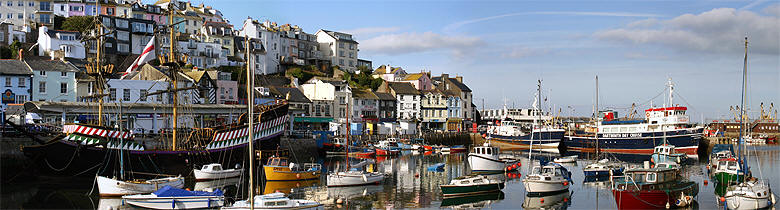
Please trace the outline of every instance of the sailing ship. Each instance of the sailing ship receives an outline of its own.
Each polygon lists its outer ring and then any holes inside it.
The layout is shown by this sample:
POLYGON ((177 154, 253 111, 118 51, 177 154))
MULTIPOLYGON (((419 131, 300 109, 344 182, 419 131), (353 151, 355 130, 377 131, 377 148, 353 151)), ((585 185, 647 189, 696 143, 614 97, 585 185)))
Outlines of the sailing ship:
MULTIPOLYGON (((728 187, 724 196, 727 208, 730 209, 761 209, 773 206, 776 201, 775 196, 766 180, 761 180, 751 176, 750 170, 748 166, 747 149, 745 136, 749 136, 747 126, 748 119, 746 111, 741 110, 742 121, 740 128, 740 138, 738 143, 740 168, 748 174, 742 177, 742 182, 728 187)), ((745 36, 745 51, 743 73, 743 79, 741 107, 745 107, 745 103, 747 84, 747 62, 748 38, 745 36)))
MULTIPOLYGON (((170 41, 168 56, 159 56, 160 63, 166 68, 173 84, 171 89, 146 95, 170 93, 174 103, 164 107, 171 107, 173 112, 172 121, 172 134, 162 136, 157 147, 151 148, 136 140, 130 132, 118 130, 105 122, 104 106, 111 107, 123 107, 121 104, 104 104, 103 99, 109 95, 104 93, 108 76, 113 74, 113 64, 102 65, 99 52, 93 62, 87 65, 87 73, 95 78, 94 93, 91 97, 98 101, 97 124, 80 123, 63 126, 62 133, 42 145, 25 146, 21 148, 22 152, 36 162, 45 174, 71 176, 83 175, 90 176, 99 171, 114 171, 115 166, 106 158, 125 150, 125 162, 130 165, 144 168, 133 168, 135 172, 143 171, 160 174, 188 174, 194 165, 206 165, 219 159, 224 166, 243 162, 244 157, 224 154, 243 154, 246 150, 249 142, 267 141, 263 148, 275 148, 288 123, 288 103, 284 99, 272 100, 251 108, 263 113, 253 128, 255 132, 250 138, 248 134, 247 115, 242 115, 237 122, 216 127, 200 129, 187 129, 192 131, 187 134, 181 133, 185 129, 178 128, 178 92, 195 88, 197 87, 179 87, 176 82, 181 75, 179 71, 184 56, 175 52, 174 41, 170 41)), ((175 40, 173 27, 173 18, 169 17, 169 40, 175 40)), ((95 103, 77 102, 82 103, 84 107, 94 107, 95 103)), ((100 31, 104 27, 97 27, 100 31)))
POLYGON ((649 155, 653 153, 655 147, 665 143, 676 146, 676 151, 684 153, 689 156, 696 156, 699 144, 703 134, 703 127, 691 124, 689 118, 686 114, 687 107, 673 105, 673 94, 674 86, 670 79, 668 83, 669 104, 664 107, 645 109, 645 120, 635 120, 619 121, 615 120, 597 121, 595 125, 597 132, 566 136, 564 140, 567 149, 583 152, 593 152, 597 140, 600 152, 649 155))

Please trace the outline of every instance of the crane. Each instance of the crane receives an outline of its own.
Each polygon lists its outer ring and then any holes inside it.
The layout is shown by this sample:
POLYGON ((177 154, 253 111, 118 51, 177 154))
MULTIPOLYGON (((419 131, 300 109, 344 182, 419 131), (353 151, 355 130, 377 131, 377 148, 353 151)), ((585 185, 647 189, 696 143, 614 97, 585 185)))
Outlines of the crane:
POLYGON ((734 118, 737 122, 738 121, 740 120, 739 113, 738 115, 737 110, 739 110, 739 106, 738 105, 735 109, 733 106, 730 106, 730 110, 734 116, 734 118))
POLYGON ((634 108, 636 108, 636 104, 634 103, 633 102, 630 110, 629 115, 627 118, 630 119, 634 119, 634 117, 637 113, 636 109, 634 108))

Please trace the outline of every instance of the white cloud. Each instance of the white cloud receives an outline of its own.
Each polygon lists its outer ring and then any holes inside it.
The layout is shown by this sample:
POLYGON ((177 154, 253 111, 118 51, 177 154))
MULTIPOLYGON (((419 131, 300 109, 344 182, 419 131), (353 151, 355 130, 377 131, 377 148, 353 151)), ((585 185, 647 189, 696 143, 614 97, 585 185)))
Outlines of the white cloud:
POLYGON ((444 27, 444 31, 451 32, 465 25, 470 24, 491 20, 509 17, 529 15, 540 15, 581 16, 594 16, 617 17, 662 17, 656 14, 640 13, 618 12, 585 12, 563 11, 542 11, 540 12, 529 12, 511 13, 499 15, 485 17, 468 20, 461 21, 450 24, 444 27))
POLYGON ((478 45, 483 44, 482 40, 476 37, 460 36, 451 36, 443 35, 431 32, 426 32, 422 33, 403 33, 382 35, 366 40, 360 42, 361 51, 367 51, 379 54, 397 55, 402 54, 415 53, 442 50, 449 51, 457 55, 461 55, 470 49, 478 45))
POLYGON ((652 18, 648 19, 646 19, 632 22, 628 24, 626 25, 631 28, 648 27, 652 27, 658 24, 658 19, 652 18))
POLYGON ((360 36, 367 36, 375 34, 386 33, 395 32, 400 30, 400 27, 367 27, 363 28, 359 28, 346 30, 341 30, 345 33, 348 33, 359 37, 360 36))
POLYGON ((600 39, 624 43, 641 44, 655 44, 679 50, 705 52, 732 52, 742 47, 741 40, 747 35, 751 43, 751 51, 766 54, 780 54, 780 17, 762 16, 750 11, 741 11, 731 8, 719 8, 696 15, 690 14, 682 15, 669 20, 660 21, 656 27, 637 27, 636 25, 596 32, 594 36, 600 39))

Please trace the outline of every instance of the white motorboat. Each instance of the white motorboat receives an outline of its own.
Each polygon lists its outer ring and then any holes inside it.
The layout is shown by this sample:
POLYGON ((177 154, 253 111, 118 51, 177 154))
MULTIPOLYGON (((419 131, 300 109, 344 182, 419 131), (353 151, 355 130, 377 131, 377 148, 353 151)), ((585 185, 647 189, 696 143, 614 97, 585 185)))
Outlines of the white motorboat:
POLYGON ((114 178, 110 178, 102 176, 98 176, 97 181, 100 196, 107 197, 150 193, 160 189, 166 186, 170 186, 176 188, 182 188, 184 185, 184 177, 179 176, 175 177, 168 177, 156 179, 144 180, 121 180, 114 178))
POLYGON ((775 200, 774 195, 766 182, 754 179, 735 185, 729 186, 725 195, 726 204, 728 209, 763 209, 774 205, 775 200))
POLYGON ((233 177, 235 178, 219 179, 218 180, 200 181, 195 183, 193 190, 198 191, 212 191, 216 189, 222 189, 224 193, 224 190, 225 192, 227 188, 233 188, 238 189, 239 185, 240 184, 242 179, 239 177, 233 177))
POLYGON ((373 184, 377 184, 384 180, 384 174, 375 172, 357 171, 349 170, 351 171, 347 171, 335 172, 327 175, 327 187, 352 186, 366 185, 373 184))
POLYGON ((574 155, 570 156, 566 156, 554 158, 553 162, 560 163, 572 163, 577 161, 578 155, 574 155))
MULTIPOLYGON (((316 201, 299 199, 291 199, 287 197, 284 193, 272 193, 270 194, 262 195, 258 195, 254 196, 254 209, 261 209, 259 210, 268 209, 320 209, 322 205, 316 201)), ((245 200, 235 202, 231 207, 223 207, 220 209, 250 209, 250 202, 245 200)))
POLYGON ((499 147, 492 146, 489 142, 483 144, 483 146, 474 147, 468 155, 468 162, 472 172, 491 172, 508 171, 513 170, 517 167, 520 167, 517 160, 502 159, 499 157, 500 153, 499 147))
POLYGON ((194 169, 194 175, 197 181, 202 181, 220 179, 228 178, 237 177, 241 175, 244 169, 223 169, 221 164, 217 163, 213 163, 205 165, 200 169, 194 169))
POLYGON ((149 194, 143 194, 123 196, 123 200, 130 205, 152 209, 194 209, 213 208, 220 207, 224 205, 225 198, 222 191, 218 189, 212 192, 200 191, 191 191, 168 186, 149 194))
POLYGON ((602 177, 614 175, 622 175, 623 167, 617 164, 609 162, 609 159, 604 159, 587 165, 583 168, 583 172, 586 177, 602 177))
POLYGON ((526 191, 530 195, 540 195, 553 194, 566 191, 568 190, 571 183, 571 173, 558 163, 548 163, 547 165, 541 166, 534 166, 530 174, 527 175, 522 181, 526 191))

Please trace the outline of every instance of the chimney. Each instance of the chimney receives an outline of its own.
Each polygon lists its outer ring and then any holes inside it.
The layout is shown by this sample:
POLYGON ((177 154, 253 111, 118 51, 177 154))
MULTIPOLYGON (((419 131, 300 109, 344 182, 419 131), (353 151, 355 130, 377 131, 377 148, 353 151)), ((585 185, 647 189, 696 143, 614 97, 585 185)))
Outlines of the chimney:
POLYGON ((449 75, 447 74, 443 74, 445 73, 441 74, 442 81, 443 80, 445 80, 449 78, 449 75))
POLYGON ((456 76, 455 78, 457 81, 462 83, 463 81, 462 80, 462 76, 456 76))
POLYGON ((18 58, 21 62, 23 59, 23 51, 24 53, 23 49, 19 49, 18 52, 18 58))
POLYGON ((290 96, 291 96, 290 92, 287 92, 285 98, 285 99, 289 101, 290 100, 290 96))

